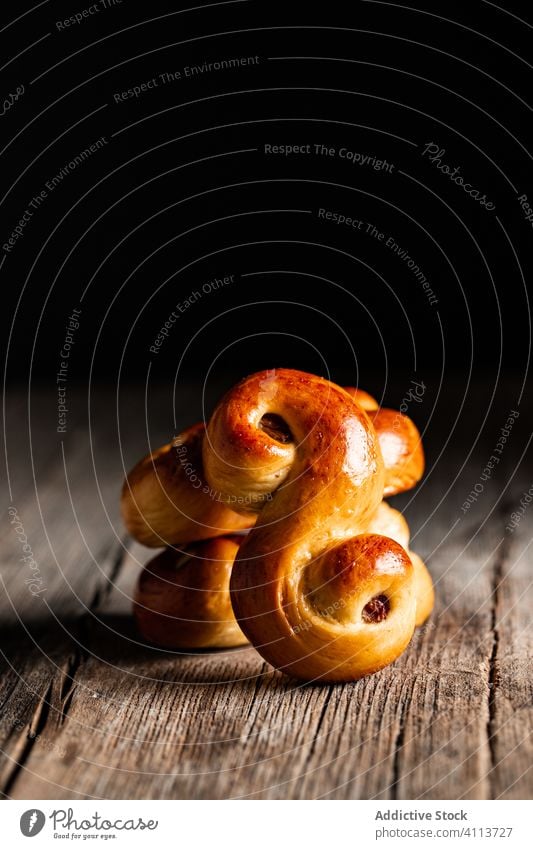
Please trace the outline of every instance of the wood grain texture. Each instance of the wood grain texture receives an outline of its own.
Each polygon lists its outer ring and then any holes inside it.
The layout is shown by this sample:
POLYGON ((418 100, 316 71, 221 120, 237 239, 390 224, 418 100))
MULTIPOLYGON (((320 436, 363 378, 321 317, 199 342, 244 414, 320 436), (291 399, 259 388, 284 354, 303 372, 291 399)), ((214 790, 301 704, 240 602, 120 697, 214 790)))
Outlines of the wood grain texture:
POLYGON ((401 799, 530 797, 532 788, 532 554, 533 505, 511 534, 504 529, 523 492, 531 486, 526 462, 516 463, 527 440, 527 412, 523 412, 501 464, 475 503, 464 513, 461 507, 480 475, 511 404, 505 397, 484 430, 473 420, 459 424, 449 445, 450 422, 430 422, 427 438, 429 468, 422 488, 395 501, 404 509, 414 534, 413 546, 428 562, 437 584, 437 609, 396 664, 354 685, 304 686, 272 670, 250 647, 224 652, 181 654, 162 651, 140 644, 130 617, 132 589, 139 569, 152 553, 124 540, 118 513, 118 494, 123 470, 145 452, 148 438, 154 446, 200 415, 198 395, 183 393, 174 421, 171 388, 149 398, 149 420, 145 424, 143 390, 124 390, 118 400, 104 387, 91 399, 90 418, 84 393, 74 396, 68 431, 61 439, 37 438, 53 408, 45 391, 32 402, 41 422, 32 422, 35 464, 28 463, 28 428, 20 425, 26 410, 24 397, 14 397, 8 428, 8 455, 13 473, 12 497, 47 586, 40 598, 29 593, 19 544, 8 519, 2 527, 2 574, 0 710, 0 790, 5 797, 20 798, 360 798, 401 799), (120 429, 114 412, 118 402, 120 429))

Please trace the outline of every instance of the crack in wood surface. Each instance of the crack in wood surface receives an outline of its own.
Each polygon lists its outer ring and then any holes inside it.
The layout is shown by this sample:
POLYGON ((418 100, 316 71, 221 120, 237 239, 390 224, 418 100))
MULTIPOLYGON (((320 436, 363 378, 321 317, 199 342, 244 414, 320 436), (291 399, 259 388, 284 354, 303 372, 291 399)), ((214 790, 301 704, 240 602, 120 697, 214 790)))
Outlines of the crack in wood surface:
POLYGON ((19 737, 19 746, 15 748, 14 757, 12 758, 11 767, 8 771, 0 791, 8 799, 11 791, 26 765, 36 741, 37 736, 41 734, 46 724, 50 709, 50 703, 53 687, 53 679, 51 679, 46 689, 37 702, 29 722, 27 731, 19 737), (16 749, 20 747, 20 753, 16 749))
POLYGON ((489 798, 492 794, 492 773, 497 765, 496 742, 497 727, 496 718, 496 707, 497 691, 499 680, 498 666, 499 658, 499 644, 498 613, 499 601, 503 582, 505 578, 505 564, 508 556, 509 548, 508 538, 504 537, 495 560, 492 581, 491 608, 491 620, 492 644, 489 662, 487 686, 488 686, 488 704, 486 733, 490 764, 490 769, 487 774, 487 780, 489 788, 489 798))
POLYGON ((304 774, 308 764, 310 762, 317 746, 320 730, 325 720, 327 710, 333 694, 334 685, 328 685, 328 691, 326 695, 316 724, 315 733, 308 752, 304 766, 304 774))
POLYGON ((392 800, 397 800, 401 798, 398 793, 400 782, 402 778, 401 757, 405 741, 405 734, 408 711, 413 699, 413 689, 410 689, 410 695, 400 701, 400 713, 398 730, 393 744, 392 767, 392 780, 388 789, 392 800))
POLYGON ((60 705, 58 721, 59 725, 63 725, 67 717, 68 712, 71 705, 72 699, 77 687, 74 679, 84 659, 87 655, 76 646, 73 654, 67 658, 61 672, 61 676, 59 688, 59 701, 60 705))
MULTIPOLYGON (((58 727, 63 726, 67 718, 77 686, 76 678, 86 660, 91 656, 89 648, 90 636, 90 622, 110 594, 123 566, 129 545, 129 540, 121 540, 118 546, 113 546, 112 551, 116 548, 116 553, 111 558, 111 565, 108 575, 103 577, 102 586, 97 586, 88 605, 71 629, 71 640, 74 644, 72 652, 65 661, 59 674, 58 691, 58 699, 59 707, 56 712, 58 717, 58 727)), ((20 737, 20 741, 13 754, 11 767, 7 771, 0 788, 0 795, 9 798, 12 790, 24 771, 37 739, 44 732, 51 711, 55 677, 48 684, 46 690, 38 700, 31 717, 26 735, 20 737)))
POLYGON ((91 638, 91 625, 97 613, 103 606, 109 597, 122 569, 129 546, 129 538, 125 538, 112 548, 110 553, 111 567, 108 575, 103 577, 102 583, 96 587, 92 597, 87 606, 87 610, 79 618, 77 626, 77 632, 73 653, 66 660, 62 670, 59 691, 60 708, 59 713, 59 725, 63 725, 67 717, 77 685, 76 678, 82 666, 91 656, 89 645, 91 638))

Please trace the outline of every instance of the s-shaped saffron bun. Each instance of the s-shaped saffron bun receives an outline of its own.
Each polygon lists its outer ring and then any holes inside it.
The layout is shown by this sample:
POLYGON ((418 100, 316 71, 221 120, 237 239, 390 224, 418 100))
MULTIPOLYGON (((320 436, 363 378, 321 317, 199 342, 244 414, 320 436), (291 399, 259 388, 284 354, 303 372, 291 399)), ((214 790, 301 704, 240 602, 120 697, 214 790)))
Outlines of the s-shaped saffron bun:
POLYGON ((385 468, 378 435, 369 414, 343 389, 319 377, 281 368, 274 373, 259 373, 243 380, 223 398, 211 418, 203 447, 204 469, 209 484, 237 502, 259 510, 259 520, 244 541, 235 560, 230 585, 232 605, 241 628, 260 654, 271 664, 289 674, 305 680, 351 681, 381 669, 399 656, 410 641, 417 616, 414 569, 406 550, 393 539, 366 531, 381 502, 385 484, 385 468))

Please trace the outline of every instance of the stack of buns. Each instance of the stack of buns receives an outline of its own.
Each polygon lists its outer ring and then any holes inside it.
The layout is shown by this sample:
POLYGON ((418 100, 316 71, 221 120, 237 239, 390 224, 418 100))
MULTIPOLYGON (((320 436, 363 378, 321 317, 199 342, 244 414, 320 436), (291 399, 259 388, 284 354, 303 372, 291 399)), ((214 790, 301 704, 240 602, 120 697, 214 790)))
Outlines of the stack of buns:
POLYGON ((126 529, 145 546, 165 548, 142 569, 134 595, 134 614, 141 637, 156 645, 180 650, 235 647, 250 642, 267 661, 290 676, 307 681, 351 681, 372 673, 394 661, 407 648, 415 628, 428 618, 434 603, 433 583, 424 562, 409 548, 409 528, 403 516, 383 499, 412 488, 423 477, 424 456, 419 432, 413 422, 400 412, 383 408, 368 393, 354 387, 343 388, 315 375, 287 369, 275 369, 252 375, 227 392, 206 425, 196 424, 139 462, 124 481, 121 506, 126 529))

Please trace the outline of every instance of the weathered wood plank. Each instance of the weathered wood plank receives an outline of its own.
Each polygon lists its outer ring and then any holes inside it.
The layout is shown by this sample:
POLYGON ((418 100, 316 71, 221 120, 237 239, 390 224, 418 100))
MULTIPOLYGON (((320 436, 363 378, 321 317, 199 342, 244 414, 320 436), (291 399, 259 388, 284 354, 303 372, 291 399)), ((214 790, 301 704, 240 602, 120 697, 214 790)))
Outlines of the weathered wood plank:
MULTIPOLYGON (((83 639, 78 630, 79 619, 108 587, 119 548, 102 516, 95 507, 95 488, 87 463, 88 432, 84 424, 82 394, 72 401, 68 433, 59 437, 55 433, 55 400, 53 394, 43 391, 32 400, 32 419, 38 421, 37 432, 32 426, 33 468, 31 461, 26 396, 17 396, 13 408, 8 404, 7 446, 12 488, 9 512, 2 527, 0 615, 0 668, 0 744, 3 754, 0 770, 0 788, 7 793, 34 749, 49 748, 55 758, 63 751, 50 742, 49 730, 71 686, 79 653, 83 651, 83 639), (57 690, 58 704, 52 706, 52 696, 57 690), (23 555, 33 557, 33 562, 20 560, 23 555)), ((103 481, 104 497, 116 503, 116 483, 103 481)), ((105 434, 103 430, 96 438, 97 448, 105 434)))
MULTIPOLYGON (((428 559, 438 583, 437 612, 397 663, 370 679, 344 686, 302 686, 271 670, 252 649, 206 654, 179 655, 140 645, 130 618, 131 591, 139 569, 152 553, 135 545, 121 563, 116 535, 121 531, 117 503, 122 465, 115 426, 104 418, 103 410, 114 401, 103 392, 94 416, 92 435, 99 486, 94 484, 90 458, 77 448, 88 444, 88 432, 81 430, 69 450, 73 499, 84 537, 66 506, 61 468, 49 467, 38 484, 47 527, 64 574, 50 569, 50 605, 67 629, 42 627, 45 620, 31 608, 14 569, 7 574, 10 595, 38 638, 37 645, 16 643, 14 622, 7 624, 1 637, 11 663, 0 680, 0 743, 6 752, 0 786, 13 798, 233 798, 433 798, 524 797, 531 780, 531 712, 530 555, 519 555, 532 536, 525 518, 513 536, 505 538, 504 520, 525 484, 511 483, 503 506, 498 500, 509 469, 487 484, 482 498, 463 516, 459 507, 477 479, 494 440, 494 432, 484 433, 470 462, 454 482, 465 455, 455 447, 417 495, 403 498, 412 528, 419 529, 414 547, 428 559), (40 738, 28 741, 29 726, 40 738)), ((145 449, 143 395, 138 392, 123 397, 127 466, 145 449)), ((167 391, 150 408, 152 439, 162 441, 173 429, 167 391)), ((39 558, 49 563, 48 545, 30 509, 30 534, 39 558)), ((445 439, 447 424, 428 439, 430 464, 445 439)))
MULTIPOLYGON (((506 558, 502 561, 495 592, 496 600, 494 616, 495 638, 489 724, 491 755, 491 769, 488 776, 492 798, 523 799, 531 797, 533 774, 533 622, 531 611, 533 607, 533 504, 512 533, 506 558)), ((528 492, 531 482, 527 481, 516 493, 528 492)), ((520 506, 518 498, 512 509, 520 506)))
POLYGON ((68 724, 57 730, 57 737, 65 740, 70 754, 69 763, 59 763, 45 751, 32 763, 42 778, 26 777, 23 791, 46 796, 55 792, 48 779, 52 771, 56 780, 83 794, 113 796, 127 788, 134 795, 156 797, 163 791, 187 782, 187 772, 198 773, 197 758, 202 749, 209 750, 210 770, 223 769, 227 750, 235 745, 224 729, 228 722, 241 724, 254 704, 256 685, 254 675, 264 665, 252 650, 180 657, 137 645, 129 617, 129 600, 119 592, 130 594, 137 564, 130 563, 124 573, 113 604, 94 631, 91 646, 93 654, 78 671, 79 686, 71 701, 68 724), (120 636, 110 640, 109 628, 118 630, 120 636), (88 734, 91 739, 90 753, 86 744, 88 734), (100 766, 90 769, 93 762, 100 766))
MULTIPOLYGON (((57 793, 51 781, 76 795, 154 797, 161 795, 225 798, 235 796, 306 797, 324 795, 343 797, 404 795, 398 782, 404 770, 410 774, 417 757, 428 758, 436 744, 448 748, 434 757, 445 776, 457 762, 457 749, 476 751, 487 721, 478 708, 487 704, 487 676, 480 671, 487 653, 471 656, 472 633, 478 634, 478 620, 466 634, 460 616, 449 615, 440 631, 428 626, 399 663, 370 679, 343 687, 303 687, 267 670, 252 650, 180 658, 136 645, 128 616, 130 590, 139 566, 131 556, 90 643, 91 655, 77 672, 79 686, 72 699, 67 723, 56 730, 55 745, 70 751, 70 761, 60 761, 44 750, 32 759, 35 776, 25 778, 22 789, 36 799, 57 793), (473 711, 476 716, 476 734, 463 730, 473 711), (411 732, 411 724, 422 719, 427 727, 411 732), (85 735, 91 735, 91 755, 87 757, 85 735), (455 720, 443 726, 442 709, 455 720), (453 654, 440 650, 451 639, 453 654), (110 622, 123 636, 109 634, 110 622), (471 701, 463 702, 466 687, 471 701), (457 733, 465 737, 454 743, 457 733), (472 679, 481 682, 472 688, 472 679)), ((485 766, 483 751, 470 768, 454 779, 456 786, 466 786, 479 778, 485 766)), ((457 589, 454 575, 449 581, 452 599, 457 589)), ((450 555, 445 548, 440 554, 446 564, 450 555)), ((427 774, 424 770, 419 779, 427 788, 427 774)), ((436 762, 428 764, 434 782, 436 762)))
POLYGON ((484 525, 471 520, 460 525, 439 552, 443 568, 437 584, 438 598, 436 614, 424 640, 418 645, 418 663, 424 671, 415 683, 398 744, 397 784, 393 787, 396 798, 487 798, 486 774, 490 766, 487 735, 490 669, 493 642, 492 621, 495 558, 499 557, 497 533, 493 532, 494 525, 484 525))

